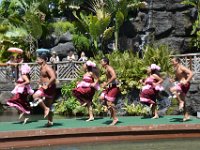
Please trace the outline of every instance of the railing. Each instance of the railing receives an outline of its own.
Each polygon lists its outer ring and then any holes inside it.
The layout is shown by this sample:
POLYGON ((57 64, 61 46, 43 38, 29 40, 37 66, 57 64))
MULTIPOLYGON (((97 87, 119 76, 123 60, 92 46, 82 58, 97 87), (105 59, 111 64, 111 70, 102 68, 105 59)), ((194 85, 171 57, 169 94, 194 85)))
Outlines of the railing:
MULTIPOLYGON (((80 76, 79 75, 79 74, 83 62, 77 61, 64 61, 53 64, 49 63, 56 71, 58 81, 70 81, 75 79, 80 76)), ((193 81, 194 80, 200 80, 200 53, 190 53, 192 54, 188 54, 174 55, 181 59, 181 63, 185 66, 192 70, 194 73, 193 81)), ((0 67, 0 82, 5 82, 5 83, 9 82, 13 80, 12 76, 11 67, 9 66, 5 67, 0 67)), ((39 80, 40 74, 39 66, 35 63, 29 63, 27 64, 31 67, 31 71, 30 73, 31 77, 31 81, 35 82, 39 80)), ((16 77, 18 74, 18 70, 19 69, 15 68, 16 77)))
MULTIPOLYGON (((81 71, 81 67, 83 63, 84 62, 76 61, 61 61, 63 62, 53 63, 55 64, 47 63, 50 65, 56 70, 57 80, 62 81, 70 81, 76 79, 79 75, 80 69, 81 71)), ((12 71, 11 67, 12 66, 8 66, 4 67, 0 67, 0 82, 9 82, 13 80, 17 79, 18 75, 18 70, 19 66, 14 67, 14 68, 12 71), (11 72, 14 71, 14 74, 15 78, 13 78, 13 72, 11 72)), ((38 64, 36 63, 27 63, 31 68, 30 77, 31 75, 31 81, 34 82, 38 81, 38 80, 40 76, 40 69, 38 64)))
POLYGON ((200 80, 200 53, 189 53, 191 54, 187 54, 173 55, 180 58, 182 64, 187 67, 191 70, 192 70, 194 74, 193 79, 194 80, 200 80))

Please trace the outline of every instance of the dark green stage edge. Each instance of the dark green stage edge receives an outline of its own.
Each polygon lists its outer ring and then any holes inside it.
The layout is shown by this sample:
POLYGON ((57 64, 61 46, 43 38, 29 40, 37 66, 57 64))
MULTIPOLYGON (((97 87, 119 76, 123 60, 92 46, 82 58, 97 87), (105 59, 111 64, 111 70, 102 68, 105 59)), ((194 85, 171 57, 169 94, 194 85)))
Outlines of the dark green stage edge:
MULTIPOLYGON (((158 125, 162 125, 181 124, 200 124, 200 119, 191 116, 189 121, 183 122, 182 120, 183 116, 179 115, 181 116, 165 116, 158 119, 145 118, 140 116, 139 117, 129 116, 123 117, 119 117, 119 121, 116 126, 139 126, 158 125)), ((54 122, 54 126, 50 128, 60 129, 67 128, 81 128, 100 127, 105 127, 109 125, 112 121, 109 117, 104 117, 102 118, 95 118, 95 120, 90 122, 88 122, 84 121, 88 118, 81 118, 61 119, 55 119, 54 122)), ((45 120, 34 120, 30 119, 27 123, 28 124, 21 124, 23 123, 17 121, 13 122, 1 122, 0 125, 0 132, 6 131, 10 131, 29 130, 40 130, 43 128, 48 128, 44 126, 47 121, 45 120)))

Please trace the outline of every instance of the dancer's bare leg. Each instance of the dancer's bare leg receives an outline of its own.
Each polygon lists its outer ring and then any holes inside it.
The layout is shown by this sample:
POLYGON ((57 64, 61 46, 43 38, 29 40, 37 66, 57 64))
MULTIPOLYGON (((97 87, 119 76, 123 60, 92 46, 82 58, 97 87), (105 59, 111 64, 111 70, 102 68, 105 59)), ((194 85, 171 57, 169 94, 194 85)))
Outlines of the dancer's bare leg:
POLYGON ((90 102, 89 104, 88 102, 87 106, 89 115, 89 119, 85 120, 88 121, 93 121, 94 119, 93 110, 90 102))
MULTIPOLYGON (((43 101, 42 100, 39 104, 41 108, 42 106, 42 108, 44 111, 44 118, 46 118, 48 116, 50 109, 45 105, 43 101)), ((44 97, 39 94, 33 94, 33 98, 35 102, 36 101, 39 99, 43 99, 41 98, 44 97)))
POLYGON ((180 96, 179 95, 180 99, 184 102, 183 110, 183 114, 184 116, 183 121, 186 121, 190 119, 189 113, 188 113, 185 101, 185 96, 182 92, 180 96))
POLYGON ((155 104, 153 104, 151 109, 152 111, 153 116, 152 119, 155 119, 159 118, 158 112, 157 109, 157 105, 155 104))
POLYGON ((182 92, 179 96, 179 94, 176 94, 177 99, 179 103, 179 110, 185 109, 184 108, 184 95, 183 97, 182 92))
POLYGON ((50 109, 45 105, 43 101, 39 103, 40 106, 40 108, 41 106, 44 111, 44 118, 45 118, 49 115, 50 109))
POLYGON ((47 99, 46 101, 46 105, 45 105, 49 110, 49 112, 47 116, 48 116, 48 121, 47 126, 52 126, 53 124, 53 113, 54 112, 50 111, 50 107, 51 107, 53 103, 53 99, 47 99))
POLYGON ((113 103, 108 101, 107 103, 109 110, 111 114, 112 119, 113 117, 113 122, 110 124, 111 126, 115 125, 118 121, 118 119, 116 115, 116 112, 115 107, 113 103))

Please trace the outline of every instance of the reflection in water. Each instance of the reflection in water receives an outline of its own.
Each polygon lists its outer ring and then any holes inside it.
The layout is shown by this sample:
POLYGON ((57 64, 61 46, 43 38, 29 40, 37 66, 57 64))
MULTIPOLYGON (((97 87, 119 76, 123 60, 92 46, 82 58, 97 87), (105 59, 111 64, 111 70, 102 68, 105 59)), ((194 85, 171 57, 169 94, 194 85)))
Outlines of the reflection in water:
POLYGON ((18 118, 18 113, 16 109, 8 108, 7 109, 3 111, 0 115, 0 122, 5 122, 16 121, 18 118))
POLYGON ((193 139, 195 138, 191 139, 180 139, 160 140, 155 140, 132 142, 117 142, 97 143, 88 144, 76 145, 71 145, 59 146, 55 146, 36 148, 32 148, 20 149, 23 150, 198 150, 200 146, 200 144, 199 139, 193 139))

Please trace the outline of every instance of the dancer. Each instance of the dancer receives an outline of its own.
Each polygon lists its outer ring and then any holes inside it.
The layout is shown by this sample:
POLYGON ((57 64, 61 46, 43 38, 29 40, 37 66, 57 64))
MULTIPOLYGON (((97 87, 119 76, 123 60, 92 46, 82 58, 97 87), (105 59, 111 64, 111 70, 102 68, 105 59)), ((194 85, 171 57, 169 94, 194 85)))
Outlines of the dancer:
POLYGON ((117 96, 120 92, 119 88, 117 86, 117 77, 115 71, 112 66, 109 65, 109 59, 107 58, 103 58, 101 61, 101 65, 105 68, 106 72, 107 81, 106 81, 101 85, 104 90, 103 91, 100 96, 100 100, 105 101, 106 101, 106 105, 109 107, 107 107, 111 114, 111 116, 113 119, 112 123, 109 125, 115 125, 118 121, 118 119, 116 115, 115 101, 117 96))
POLYGON ((158 91, 160 91, 164 90, 162 86, 160 85, 163 81, 159 74, 160 67, 155 64, 152 64, 151 66, 147 68, 147 72, 148 76, 145 80, 140 80, 140 82, 144 85, 140 93, 140 102, 141 102, 149 106, 150 106, 152 113, 152 119, 156 119, 159 118, 158 111, 157 113, 157 108, 156 99, 158 91))
POLYGON ((56 79, 55 71, 46 63, 47 58, 45 54, 43 54, 37 57, 37 62, 40 66, 40 75, 39 88, 33 95, 34 103, 30 106, 37 106, 38 103, 43 109, 44 111, 44 117, 45 119, 48 115, 48 121, 46 125, 48 127, 53 125, 53 112, 50 111, 50 109, 52 105, 53 101, 55 97, 56 85, 55 83, 56 79), (44 100, 45 98, 45 102, 44 104, 44 100))
POLYGON ((98 83, 99 79, 99 76, 97 71, 96 64, 95 63, 91 61, 87 61, 83 66, 83 68, 85 71, 86 72, 83 77, 83 80, 77 84, 77 87, 72 91, 74 96, 76 97, 81 104, 83 106, 87 106, 87 107, 89 114, 89 119, 85 120, 88 121, 93 121, 94 119, 92 107, 92 100, 95 93, 95 91, 100 89, 100 87, 98 83))
POLYGON ((176 57, 172 59, 171 62, 173 64, 175 73, 175 77, 178 82, 178 83, 177 87, 173 88, 178 91, 178 89, 180 94, 176 93, 176 96, 179 103, 179 108, 180 110, 183 109, 184 116, 183 121, 186 121, 190 119, 189 113, 188 112, 186 108, 185 102, 185 98, 188 91, 190 87, 190 80, 191 80, 193 76, 193 72, 189 69, 184 66, 180 63, 180 59, 176 57))
MULTIPOLYGON (((12 107, 14 107, 18 109, 20 113, 19 119, 21 119, 24 114, 30 114, 30 108, 29 104, 27 100, 28 95, 31 95, 35 92, 31 89, 30 84, 30 74, 29 74, 31 69, 27 64, 23 64, 21 67, 20 72, 21 70, 21 75, 17 81, 16 84, 15 88, 10 92, 15 95, 7 101, 7 104, 12 107)), ((24 121, 25 124, 29 118, 25 118, 24 121)))

